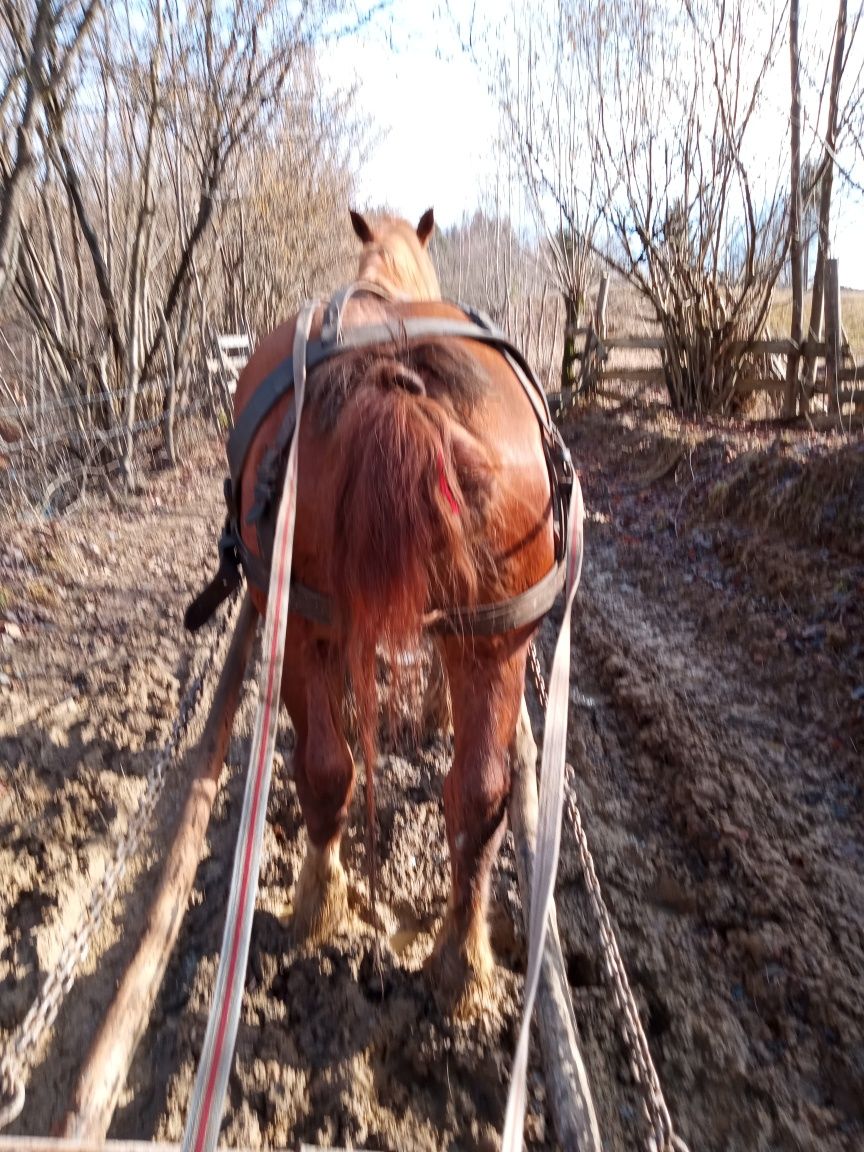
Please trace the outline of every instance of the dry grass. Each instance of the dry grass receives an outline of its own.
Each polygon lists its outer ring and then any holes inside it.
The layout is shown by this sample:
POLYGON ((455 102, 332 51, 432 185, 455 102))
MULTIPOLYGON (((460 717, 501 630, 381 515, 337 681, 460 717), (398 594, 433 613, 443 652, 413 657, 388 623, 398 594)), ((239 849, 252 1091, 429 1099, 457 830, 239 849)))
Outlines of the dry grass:
MULTIPOLYGON (((853 357, 858 362, 864 360, 864 291, 841 289, 841 306, 842 324, 848 338, 853 357)), ((791 324, 791 289, 780 289, 776 293, 769 317, 769 324, 774 335, 780 337, 788 335, 791 324)), ((809 317, 811 294, 806 292, 804 303, 805 326, 809 317)))
POLYGON ((785 444, 776 439, 766 450, 763 444, 741 454, 707 494, 703 507, 711 516, 733 519, 761 530, 778 532, 789 545, 794 541, 807 546, 822 546, 860 556, 864 539, 864 454, 861 443, 811 443, 785 444))

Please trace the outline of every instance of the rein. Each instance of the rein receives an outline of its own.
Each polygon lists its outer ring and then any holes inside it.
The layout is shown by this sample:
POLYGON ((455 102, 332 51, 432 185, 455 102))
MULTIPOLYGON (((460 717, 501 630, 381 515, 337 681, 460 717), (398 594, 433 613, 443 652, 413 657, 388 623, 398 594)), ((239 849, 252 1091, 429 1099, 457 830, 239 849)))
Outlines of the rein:
MULTIPOLYGON (((538 988, 558 865, 564 800, 570 669, 572 609, 582 570, 584 505, 579 480, 575 477, 568 512, 568 552, 566 560, 565 607, 556 642, 549 682, 541 761, 535 859, 532 878, 529 917, 528 961, 526 974, 523 1012, 518 1042, 511 1073, 501 1152, 521 1152, 527 1101, 527 1077, 531 1018, 538 988)), ((534 771, 533 763, 524 770, 534 771)))
MULTIPOLYGON (((280 694, 290 592, 290 579, 296 511, 299 436, 292 438, 282 498, 280 502, 262 648, 261 699, 256 722, 234 863, 222 947, 209 1018, 182 1146, 184 1152, 213 1152, 217 1143, 225 1095, 235 1047, 250 942, 280 704, 280 694)), ((310 302, 301 312, 297 321, 293 350, 296 413, 299 420, 303 405, 306 376, 306 343, 316 305, 310 302)))

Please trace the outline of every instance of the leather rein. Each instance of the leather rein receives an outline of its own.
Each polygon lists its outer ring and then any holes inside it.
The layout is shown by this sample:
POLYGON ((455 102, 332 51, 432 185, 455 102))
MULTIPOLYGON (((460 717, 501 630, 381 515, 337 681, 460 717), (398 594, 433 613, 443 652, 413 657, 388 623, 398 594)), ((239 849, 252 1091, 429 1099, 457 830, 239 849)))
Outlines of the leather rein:
MULTIPOLYGON (((344 305, 358 291, 385 295, 377 286, 361 281, 345 287, 328 302, 319 339, 306 343, 305 358, 307 372, 348 350, 400 346, 432 338, 470 339, 496 348, 504 357, 526 393, 540 425, 544 453, 550 480, 556 558, 549 572, 525 592, 496 603, 427 612, 423 622, 427 631, 482 635, 502 634, 538 621, 549 611, 564 583, 568 548, 567 517, 574 476, 570 454, 551 416, 546 395, 523 355, 484 313, 459 305, 465 320, 434 317, 400 317, 395 323, 343 328, 344 305)), ((239 585, 244 571, 248 580, 266 594, 269 584, 270 566, 251 552, 242 539, 239 522, 239 496, 242 473, 252 442, 262 422, 282 398, 294 389, 293 361, 287 358, 262 381, 239 416, 227 442, 229 474, 223 487, 228 513, 219 545, 220 567, 215 577, 187 609, 184 621, 187 629, 196 632, 239 585)), ((256 487, 256 503, 247 516, 247 524, 262 520, 278 486, 278 474, 296 427, 293 399, 276 441, 262 463, 256 487)), ((330 599, 292 578, 291 611, 325 627, 333 621, 330 599)))

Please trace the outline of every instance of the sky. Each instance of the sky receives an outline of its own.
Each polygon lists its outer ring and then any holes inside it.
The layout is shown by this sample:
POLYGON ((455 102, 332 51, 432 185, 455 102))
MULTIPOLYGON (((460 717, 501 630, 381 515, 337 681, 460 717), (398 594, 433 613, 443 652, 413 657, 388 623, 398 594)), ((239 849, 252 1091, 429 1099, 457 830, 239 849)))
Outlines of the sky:
MULTIPOLYGON (((478 68, 462 50, 449 17, 435 13, 435 5, 416 5, 408 0, 393 0, 386 25, 378 24, 329 48, 324 61, 326 73, 345 82, 355 77, 359 85, 357 111, 370 119, 381 139, 358 175, 357 190, 358 208, 367 209, 385 205, 412 220, 432 205, 439 225, 458 223, 465 213, 490 202, 496 191, 518 198, 502 177, 494 146, 499 123, 496 105, 478 68)), ((841 284, 864 290, 864 192, 842 192, 836 207, 832 240, 834 253, 840 260, 841 284)), ((771 101, 759 129, 774 143, 788 130, 785 89, 788 82, 788 58, 783 51, 778 78, 778 96, 771 101)), ((825 24, 831 19, 820 0, 802 0, 803 21, 825 24)), ((503 16, 510 6, 503 0, 484 0, 490 10, 503 16)), ((452 0, 451 9, 469 11, 475 0, 452 0)), ((860 162, 853 175, 864 188, 864 166, 860 162)), ((511 202, 511 215, 519 222, 521 209, 511 202)))
POLYGON ((462 53, 445 18, 426 17, 429 27, 416 26, 417 10, 401 18, 399 11, 408 8, 404 0, 395 0, 396 13, 392 37, 377 30, 339 42, 324 61, 326 69, 345 80, 353 76, 359 81, 358 112, 367 115, 382 138, 359 174, 358 197, 363 209, 386 205, 412 220, 432 205, 439 225, 457 223, 480 202, 486 186, 494 184, 495 164, 492 145, 498 130, 498 113, 477 67, 462 53))

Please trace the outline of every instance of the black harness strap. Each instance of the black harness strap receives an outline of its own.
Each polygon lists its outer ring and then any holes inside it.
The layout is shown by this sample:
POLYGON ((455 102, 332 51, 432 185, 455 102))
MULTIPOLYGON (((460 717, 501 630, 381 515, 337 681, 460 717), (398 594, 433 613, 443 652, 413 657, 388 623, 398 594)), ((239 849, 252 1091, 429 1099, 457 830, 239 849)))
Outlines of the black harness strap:
MULTIPOLYGON (((563 585, 565 565, 558 563, 542 579, 523 592, 504 601, 458 609, 451 613, 436 609, 425 615, 423 621, 424 630, 440 634, 467 634, 488 636, 514 630, 540 619, 551 607, 563 585)), ((331 604, 329 598, 292 579, 289 610, 308 620, 326 627, 331 625, 333 620, 331 604)), ((240 561, 248 579, 265 593, 269 585, 270 569, 260 558, 252 554, 241 541, 239 551, 240 561)))

